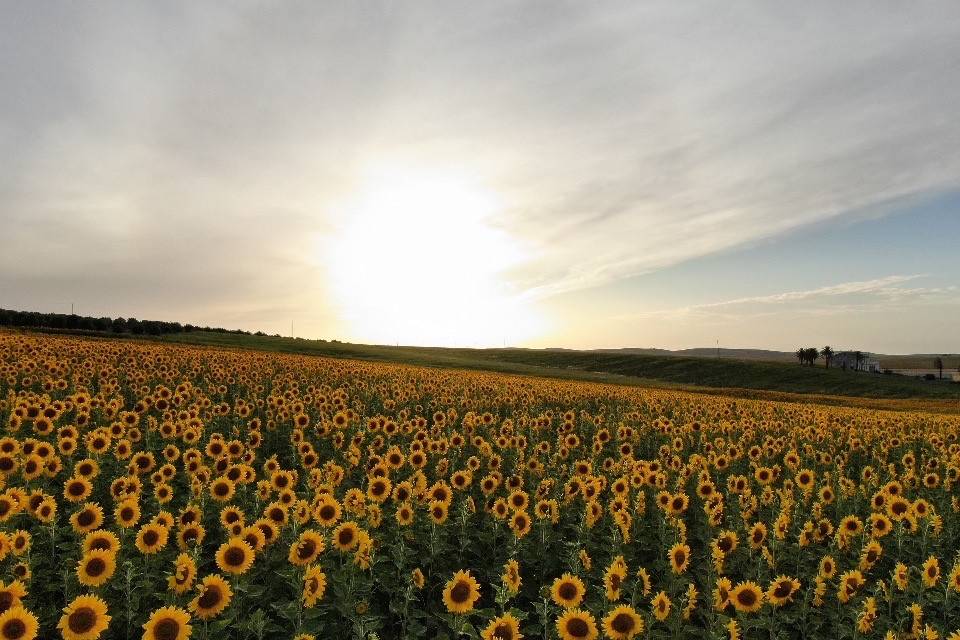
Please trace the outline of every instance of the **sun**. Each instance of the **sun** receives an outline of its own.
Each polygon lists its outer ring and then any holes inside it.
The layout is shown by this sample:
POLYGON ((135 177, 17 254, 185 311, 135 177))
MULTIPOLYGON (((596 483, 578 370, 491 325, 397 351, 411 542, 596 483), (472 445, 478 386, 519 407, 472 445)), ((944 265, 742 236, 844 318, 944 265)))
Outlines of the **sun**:
POLYGON ((496 346, 515 344, 539 334, 541 324, 531 304, 511 289, 507 273, 526 259, 520 242, 491 221, 502 206, 495 194, 459 176, 440 172, 395 171, 374 175, 334 213, 335 230, 324 239, 321 258, 329 277, 329 286, 349 340, 386 344, 453 346, 496 346))

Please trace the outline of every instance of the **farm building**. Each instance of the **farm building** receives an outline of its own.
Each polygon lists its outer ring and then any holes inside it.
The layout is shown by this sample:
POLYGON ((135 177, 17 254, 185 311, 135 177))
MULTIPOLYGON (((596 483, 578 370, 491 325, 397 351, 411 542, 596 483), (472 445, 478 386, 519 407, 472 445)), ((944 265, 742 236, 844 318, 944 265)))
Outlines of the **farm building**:
POLYGON ((867 352, 860 352, 858 361, 857 351, 841 351, 835 353, 831 359, 831 366, 845 369, 872 372, 881 372, 880 361, 871 357, 867 352))

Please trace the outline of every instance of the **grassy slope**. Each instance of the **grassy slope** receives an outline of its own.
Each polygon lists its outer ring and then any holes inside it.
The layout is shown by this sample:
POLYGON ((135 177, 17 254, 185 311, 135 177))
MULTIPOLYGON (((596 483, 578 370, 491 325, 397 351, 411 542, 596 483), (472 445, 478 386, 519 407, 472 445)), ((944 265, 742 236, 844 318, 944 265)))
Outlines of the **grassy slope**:
POLYGON ((510 349, 454 349, 363 345, 309 340, 194 332, 164 336, 162 340, 193 344, 396 362, 432 366, 454 367, 597 381, 674 387, 685 386, 728 389, 763 390, 776 392, 871 398, 934 399, 957 399, 960 394, 960 385, 927 382, 906 378, 803 367, 798 365, 756 361, 592 352, 510 349))

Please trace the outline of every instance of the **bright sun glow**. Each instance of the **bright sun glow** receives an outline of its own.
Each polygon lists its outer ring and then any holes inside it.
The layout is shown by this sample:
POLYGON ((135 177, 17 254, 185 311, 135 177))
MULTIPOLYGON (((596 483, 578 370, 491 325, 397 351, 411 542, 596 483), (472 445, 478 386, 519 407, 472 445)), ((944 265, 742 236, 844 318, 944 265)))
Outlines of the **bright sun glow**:
POLYGON ((385 344, 457 346, 503 346, 534 337, 540 330, 539 321, 530 305, 510 291, 504 276, 507 270, 519 263, 523 254, 514 238, 489 224, 499 205, 495 195, 456 177, 435 173, 393 173, 377 175, 335 215, 339 228, 326 239, 323 260, 329 271, 331 288, 342 313, 342 324, 350 328, 348 339, 385 344))

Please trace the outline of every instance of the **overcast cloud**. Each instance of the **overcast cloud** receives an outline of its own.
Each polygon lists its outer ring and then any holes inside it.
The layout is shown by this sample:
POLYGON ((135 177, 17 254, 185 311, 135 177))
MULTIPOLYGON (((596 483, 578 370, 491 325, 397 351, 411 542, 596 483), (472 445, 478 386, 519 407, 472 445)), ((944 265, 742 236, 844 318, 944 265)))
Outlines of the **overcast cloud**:
POLYGON ((340 331, 314 241, 337 225, 338 204, 371 162, 455 168, 497 193, 502 206, 493 222, 521 243, 529 257, 504 276, 512 293, 533 299, 586 290, 819 223, 883 213, 887 204, 950 190, 960 183, 960 10, 955 2, 906 3, 484 2, 198 3, 9 3, 0 24, 0 216, 0 306, 56 310, 74 300, 92 314, 131 315, 280 330, 292 315, 305 317, 313 335, 340 331))

